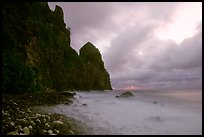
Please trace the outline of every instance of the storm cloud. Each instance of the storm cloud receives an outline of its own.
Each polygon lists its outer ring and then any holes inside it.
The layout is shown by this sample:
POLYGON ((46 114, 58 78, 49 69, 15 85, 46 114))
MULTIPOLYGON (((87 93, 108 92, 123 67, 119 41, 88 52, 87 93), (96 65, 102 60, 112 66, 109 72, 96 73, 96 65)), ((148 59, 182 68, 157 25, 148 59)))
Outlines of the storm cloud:
POLYGON ((71 46, 77 50, 77 51, 88 41, 92 42, 101 52, 106 68, 110 74, 113 88, 124 88, 129 86, 133 86, 141 88, 147 88, 182 89, 202 89, 202 9, 202 5, 200 2, 194 3, 178 3, 180 2, 160 3, 124 2, 120 3, 106 2, 98 3, 100 2, 76 2, 60 2, 54 3, 50 2, 49 5, 53 11, 55 5, 59 5, 63 8, 65 21, 66 25, 71 28, 71 46))

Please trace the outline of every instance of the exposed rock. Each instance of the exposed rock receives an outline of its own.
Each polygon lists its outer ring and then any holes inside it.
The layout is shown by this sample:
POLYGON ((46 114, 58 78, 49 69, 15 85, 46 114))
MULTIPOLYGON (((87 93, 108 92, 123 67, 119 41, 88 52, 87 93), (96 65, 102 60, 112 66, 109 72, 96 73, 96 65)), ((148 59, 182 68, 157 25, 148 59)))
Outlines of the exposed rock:
POLYGON ((81 105, 86 106, 88 105, 84 103, 84 104, 81 105))
POLYGON ((150 117, 150 119, 158 122, 161 122, 163 120, 158 116, 152 116, 154 117, 150 117))
POLYGON ((155 104, 157 104, 157 101, 152 102, 155 104))
POLYGON ((119 97, 130 97, 135 95, 131 92, 129 91, 125 91, 127 92, 123 92, 122 94, 114 96, 118 98, 119 97))
POLYGON ((112 89, 110 79, 110 77, 104 66, 104 61, 103 63, 102 57, 99 50, 90 42, 87 42, 80 50, 80 56, 83 61, 83 69, 82 67, 83 72, 82 74, 83 82, 85 90, 99 90, 112 89))
POLYGON ((161 119, 158 115, 155 119, 158 121, 161 121, 161 119))

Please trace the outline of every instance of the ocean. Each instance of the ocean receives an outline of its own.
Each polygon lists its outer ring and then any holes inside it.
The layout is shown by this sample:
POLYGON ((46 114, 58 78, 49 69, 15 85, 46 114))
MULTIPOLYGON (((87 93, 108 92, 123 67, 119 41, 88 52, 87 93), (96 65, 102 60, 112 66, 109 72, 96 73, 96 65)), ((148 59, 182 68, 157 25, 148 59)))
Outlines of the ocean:
POLYGON ((76 94, 73 100, 73 104, 69 105, 62 104, 58 105, 50 106, 43 106, 39 108, 49 113, 55 113, 64 114, 69 117, 73 118, 79 121, 80 124, 87 130, 87 134, 96 135, 202 135, 202 90, 139 90, 131 91, 134 95, 133 97, 123 98, 116 98, 115 96, 120 94, 125 91, 119 90, 114 90, 110 91, 94 91, 88 92, 80 91, 76 91, 76 94))

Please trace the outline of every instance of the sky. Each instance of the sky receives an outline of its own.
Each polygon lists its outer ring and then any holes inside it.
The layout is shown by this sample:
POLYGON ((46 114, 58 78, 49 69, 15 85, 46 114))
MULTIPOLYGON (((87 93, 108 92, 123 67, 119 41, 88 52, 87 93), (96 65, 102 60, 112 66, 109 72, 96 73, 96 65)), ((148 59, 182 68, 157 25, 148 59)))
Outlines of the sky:
POLYGON ((202 89, 202 2, 49 2, 50 9, 54 10, 56 4, 58 5, 63 9, 66 26, 71 28, 71 47, 78 51, 85 43, 89 41, 95 45, 100 51, 106 68, 110 75, 111 82, 113 89, 202 89))

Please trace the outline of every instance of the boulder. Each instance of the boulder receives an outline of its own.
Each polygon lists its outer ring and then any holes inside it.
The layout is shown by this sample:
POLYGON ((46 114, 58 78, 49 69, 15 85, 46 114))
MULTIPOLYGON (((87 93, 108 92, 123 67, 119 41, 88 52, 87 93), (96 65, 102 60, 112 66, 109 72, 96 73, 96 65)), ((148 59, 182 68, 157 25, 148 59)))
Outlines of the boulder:
POLYGON ((157 104, 157 101, 152 102, 155 104, 157 104))
POLYGON ((119 97, 130 97, 135 95, 131 92, 129 91, 125 91, 127 92, 123 92, 122 94, 114 96, 118 98, 119 97))

